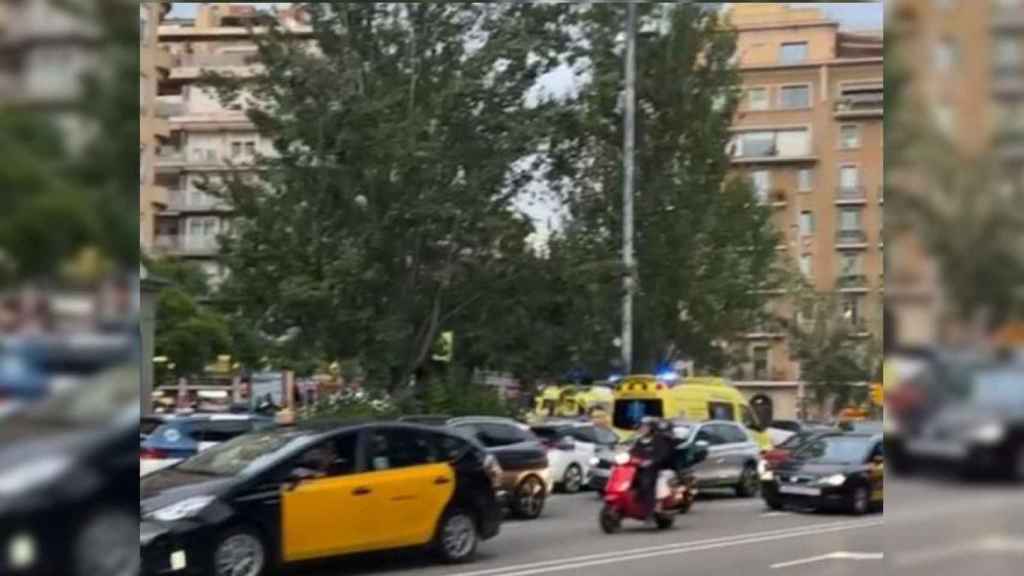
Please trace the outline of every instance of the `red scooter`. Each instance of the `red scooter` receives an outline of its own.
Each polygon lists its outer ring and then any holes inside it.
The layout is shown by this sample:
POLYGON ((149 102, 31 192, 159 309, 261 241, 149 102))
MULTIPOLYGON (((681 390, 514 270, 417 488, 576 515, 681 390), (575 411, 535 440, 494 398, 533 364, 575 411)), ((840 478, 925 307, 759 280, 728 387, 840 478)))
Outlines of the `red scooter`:
MULTIPOLYGON (((638 500, 634 484, 639 470, 646 462, 627 454, 623 453, 618 455, 615 465, 611 471, 604 495, 604 503, 599 519, 602 530, 609 535, 620 530, 624 519, 646 521, 648 511, 638 500)), ((665 530, 673 526, 677 515, 688 512, 697 494, 695 478, 690 474, 679 475, 673 471, 664 471, 665 478, 659 480, 659 497, 656 502, 653 518, 658 529, 665 530)), ((705 448, 698 453, 697 461, 703 460, 707 453, 705 448)))

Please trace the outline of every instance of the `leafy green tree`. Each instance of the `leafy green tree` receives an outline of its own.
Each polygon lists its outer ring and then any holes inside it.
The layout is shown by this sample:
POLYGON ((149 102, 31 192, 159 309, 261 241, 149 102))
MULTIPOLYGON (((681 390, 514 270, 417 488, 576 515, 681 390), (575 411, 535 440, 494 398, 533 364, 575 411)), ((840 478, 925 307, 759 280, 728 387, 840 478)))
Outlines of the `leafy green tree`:
MULTIPOLYGON (((635 306, 634 370, 652 370, 683 355, 710 369, 721 369, 727 355, 718 342, 729 339, 755 322, 764 304, 764 288, 776 257, 777 235, 767 209, 756 204, 747 181, 729 177, 732 169, 726 150, 738 94, 738 75, 730 61, 735 51, 735 35, 724 31, 718 12, 698 5, 641 5, 638 16, 637 73, 635 241, 637 298, 635 306)), ((577 57, 588 79, 570 110, 558 118, 558 131, 550 146, 554 156, 550 172, 554 187, 565 196, 570 219, 565 232, 577 258, 588 260, 619 253, 621 244, 622 134, 623 40, 624 6, 598 3, 582 13, 577 57)), ((612 326, 617 325, 620 281, 603 285, 604 294, 592 302, 614 313, 612 326)))
POLYGON ((485 323, 487 318, 466 318, 470 308, 514 280, 531 229, 513 207, 515 198, 535 177, 530 160, 545 133, 552 102, 529 97, 539 77, 556 66, 569 36, 566 6, 525 3, 477 4, 425 3, 309 3, 312 40, 299 40, 278 29, 257 39, 262 71, 250 78, 208 77, 226 103, 243 101, 259 132, 274 141, 275 155, 258 160, 264 176, 259 182, 230 181, 223 192, 238 210, 233 236, 224 241, 225 260, 232 273, 220 296, 265 335, 297 334, 294 352, 310 360, 356 358, 371 381, 396 391, 418 372, 423 382, 430 368, 429 353, 439 333, 459 318, 462 326, 485 323))

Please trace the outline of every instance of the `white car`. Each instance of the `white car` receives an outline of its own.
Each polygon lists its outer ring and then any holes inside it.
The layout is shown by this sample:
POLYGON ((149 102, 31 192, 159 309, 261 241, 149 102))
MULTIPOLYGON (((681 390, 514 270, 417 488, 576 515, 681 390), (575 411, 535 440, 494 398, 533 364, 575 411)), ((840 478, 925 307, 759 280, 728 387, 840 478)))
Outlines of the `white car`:
POLYGON ((557 488, 566 493, 576 493, 588 485, 591 469, 591 463, 601 448, 611 448, 618 444, 619 438, 612 430, 584 422, 562 421, 550 421, 543 424, 532 426, 531 429, 548 449, 548 459, 552 478, 557 488))
POLYGON ((220 443, 250 432, 264 430, 274 426, 274 421, 267 417, 245 414, 195 414, 175 416, 163 419, 147 418, 140 421, 140 477, 148 475, 168 467, 220 443))

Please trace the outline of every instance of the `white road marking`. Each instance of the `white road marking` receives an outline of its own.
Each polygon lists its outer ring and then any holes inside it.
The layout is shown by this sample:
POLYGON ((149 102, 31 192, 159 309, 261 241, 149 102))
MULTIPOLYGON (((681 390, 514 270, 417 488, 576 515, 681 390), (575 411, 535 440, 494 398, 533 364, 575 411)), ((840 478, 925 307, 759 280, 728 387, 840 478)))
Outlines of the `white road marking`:
POLYGON ((1001 554, 1006 555, 1024 555, 1024 538, 1010 538, 1001 534, 993 534, 976 541, 944 546, 897 553, 893 557, 894 562, 901 566, 909 566, 930 564, 960 557, 965 558, 977 555, 1001 554))
POLYGON ((774 511, 773 512, 769 512, 761 514, 761 518, 767 518, 787 516, 792 516, 793 514, 792 512, 774 511))
POLYGON ((708 550, 794 538, 799 538, 829 533, 882 526, 885 520, 872 520, 870 521, 843 521, 729 536, 706 540, 619 551, 513 566, 507 566, 455 574, 451 576, 530 576, 555 572, 574 571, 584 568, 708 550))
POLYGON ((831 560, 881 560, 885 557, 883 553, 861 553, 845 552, 841 551, 823 555, 770 565, 770 569, 777 569, 819 562, 831 560))

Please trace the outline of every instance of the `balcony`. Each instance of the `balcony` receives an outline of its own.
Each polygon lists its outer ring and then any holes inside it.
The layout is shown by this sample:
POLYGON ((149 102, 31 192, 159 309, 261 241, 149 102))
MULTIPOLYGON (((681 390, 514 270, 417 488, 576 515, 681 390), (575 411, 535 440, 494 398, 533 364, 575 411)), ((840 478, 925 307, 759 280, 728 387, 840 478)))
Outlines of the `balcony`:
POLYGON ((1015 99, 1024 96, 1024 67, 1017 65, 1002 65, 993 67, 992 74, 992 94, 997 98, 1015 99))
POLYGON ((1019 160, 1024 158, 1024 126, 1008 125, 999 129, 994 138, 995 147, 1001 157, 1008 160, 1019 160))
POLYGON ((184 152, 178 149, 170 148, 161 148, 156 155, 156 169, 161 172, 176 171, 184 167, 186 160, 184 152))
POLYGON ((210 257, 216 255, 219 251, 219 244, 216 238, 206 237, 188 237, 176 235, 157 234, 154 239, 153 248, 154 254, 165 256, 204 257, 210 257))
POLYGON ((1002 5, 998 2, 992 2, 992 29, 996 31, 1013 31, 1024 30, 1024 10, 1019 6, 1006 6, 1002 5))
POLYGON ((170 118, 179 116, 183 116, 187 114, 187 108, 185 104, 178 96, 173 97, 158 97, 157 102, 157 116, 161 118, 170 118))
POLYGON ((840 186, 836 188, 835 204, 840 205, 858 205, 865 204, 867 200, 865 188, 862 186, 840 186))
POLYGON ((862 230, 839 230, 836 235, 836 247, 840 249, 867 249, 867 234, 862 230))
POLYGON ((180 213, 212 213, 227 212, 231 211, 230 205, 223 200, 206 194, 195 191, 183 190, 170 190, 168 194, 167 212, 180 213))
POLYGON ((759 189, 754 191, 759 204, 766 206, 771 206, 777 208, 784 208, 787 204, 787 194, 785 189, 759 189))
POLYGON ((794 154, 790 154, 782 155, 777 149, 773 148, 761 151, 755 151, 751 153, 733 154, 730 160, 735 164, 769 164, 792 163, 813 163, 818 161, 818 157, 811 154, 798 155, 794 154))
POLYGON ((842 274, 837 277, 836 284, 837 289, 842 292, 867 292, 868 280, 866 274, 856 273, 850 274, 842 274))
POLYGON ((258 56, 255 52, 229 52, 227 53, 201 53, 181 54, 176 56, 176 65, 179 67, 220 67, 253 66, 258 56))
POLYGON ((841 96, 834 102, 834 114, 836 118, 852 118, 881 117, 884 113, 884 94, 880 91, 841 96))

